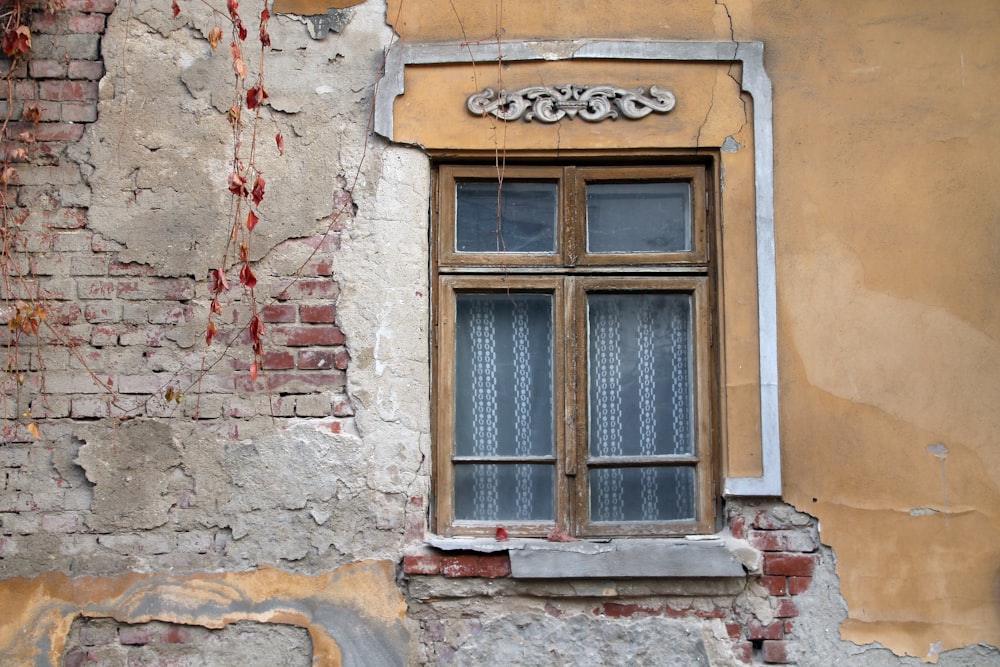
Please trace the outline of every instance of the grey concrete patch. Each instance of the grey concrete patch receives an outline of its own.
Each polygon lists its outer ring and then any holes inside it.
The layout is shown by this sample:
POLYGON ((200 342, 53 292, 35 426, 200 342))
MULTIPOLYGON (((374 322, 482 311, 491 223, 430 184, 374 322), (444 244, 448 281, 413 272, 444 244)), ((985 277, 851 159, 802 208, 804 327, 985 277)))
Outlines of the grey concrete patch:
POLYGON ((517 665, 521 667, 568 665, 579 667, 623 665, 673 666, 677 665, 709 667, 710 662, 700 630, 696 625, 672 619, 646 618, 635 621, 614 621, 607 619, 594 619, 579 615, 556 618, 542 614, 515 614, 486 624, 459 647, 449 663, 459 665, 517 665))

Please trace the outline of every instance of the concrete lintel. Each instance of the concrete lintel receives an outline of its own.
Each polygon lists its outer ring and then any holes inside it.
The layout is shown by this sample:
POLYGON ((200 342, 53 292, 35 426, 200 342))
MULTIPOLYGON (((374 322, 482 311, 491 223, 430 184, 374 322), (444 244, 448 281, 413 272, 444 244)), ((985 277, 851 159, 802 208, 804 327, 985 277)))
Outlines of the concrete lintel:
POLYGON ((521 61, 587 59, 608 59, 710 62, 740 62, 743 67, 741 89, 753 98, 753 113, 755 154, 757 291, 758 298, 762 475, 758 477, 731 477, 724 480, 724 495, 780 497, 782 492, 778 392, 776 277, 775 261, 772 90, 763 62, 763 43, 753 41, 727 42, 597 40, 564 40, 554 41, 486 43, 432 43, 396 44, 389 51, 375 101, 375 132, 393 141, 393 113, 395 98, 404 93, 404 69, 408 65, 496 61, 521 61))

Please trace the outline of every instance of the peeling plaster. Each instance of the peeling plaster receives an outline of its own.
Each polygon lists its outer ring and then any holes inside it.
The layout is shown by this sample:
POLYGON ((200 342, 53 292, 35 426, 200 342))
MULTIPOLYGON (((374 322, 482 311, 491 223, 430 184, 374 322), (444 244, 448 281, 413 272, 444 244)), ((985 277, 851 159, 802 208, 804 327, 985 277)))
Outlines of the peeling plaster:
POLYGON ((219 628, 240 620, 288 624, 308 629, 313 645, 313 665, 324 666, 375 664, 406 665, 409 635, 404 624, 405 603, 395 584, 394 564, 384 561, 365 561, 316 576, 296 575, 269 568, 248 572, 183 576, 128 574, 116 577, 71 577, 53 572, 31 579, 9 579, 0 581, 0 608, 5 610, 0 620, 0 655, 21 665, 58 665, 72 621, 78 616, 93 618, 109 617, 125 623, 144 623, 152 620, 219 628))

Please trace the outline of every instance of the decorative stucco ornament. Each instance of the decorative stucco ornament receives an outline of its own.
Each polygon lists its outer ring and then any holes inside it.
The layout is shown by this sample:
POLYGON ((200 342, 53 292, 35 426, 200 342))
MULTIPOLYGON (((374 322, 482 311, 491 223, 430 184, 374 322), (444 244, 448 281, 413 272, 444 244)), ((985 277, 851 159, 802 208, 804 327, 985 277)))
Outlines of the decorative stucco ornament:
POLYGON ((477 115, 491 114, 503 120, 515 120, 523 118, 527 122, 534 120, 547 123, 557 122, 566 116, 572 119, 578 116, 586 121, 595 122, 607 119, 617 120, 621 116, 630 119, 640 119, 654 112, 667 113, 675 107, 675 98, 672 93, 654 85, 650 86, 648 96, 644 88, 626 89, 610 85, 599 85, 562 84, 553 86, 532 86, 513 91, 501 90, 499 94, 489 87, 468 97, 467 106, 470 112, 477 115))

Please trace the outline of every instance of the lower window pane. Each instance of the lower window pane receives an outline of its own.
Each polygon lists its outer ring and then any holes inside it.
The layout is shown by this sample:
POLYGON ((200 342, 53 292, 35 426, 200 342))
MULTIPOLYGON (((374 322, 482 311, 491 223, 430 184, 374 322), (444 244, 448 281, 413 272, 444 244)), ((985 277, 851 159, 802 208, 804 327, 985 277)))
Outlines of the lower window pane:
POLYGON ((695 520, 696 477, 694 467, 647 467, 643 468, 600 468, 590 470, 590 517, 592 522, 655 521, 695 520))
POLYGON ((455 520, 492 521, 542 521, 554 519, 554 467, 546 464, 456 464, 454 480, 455 494, 455 520))

